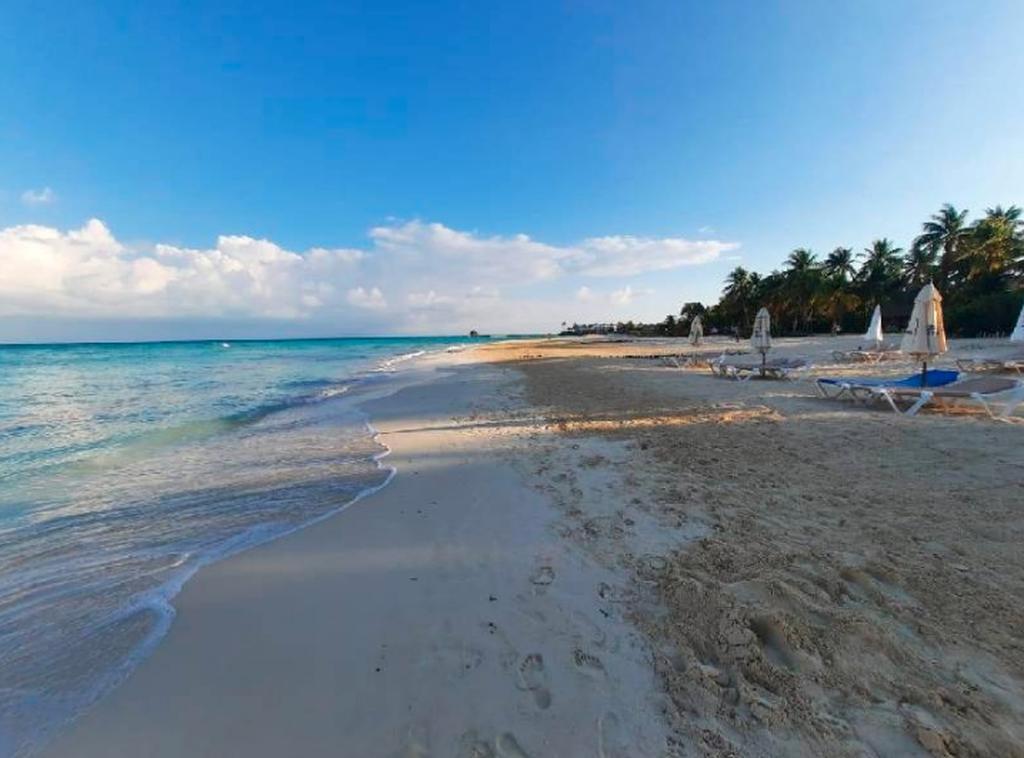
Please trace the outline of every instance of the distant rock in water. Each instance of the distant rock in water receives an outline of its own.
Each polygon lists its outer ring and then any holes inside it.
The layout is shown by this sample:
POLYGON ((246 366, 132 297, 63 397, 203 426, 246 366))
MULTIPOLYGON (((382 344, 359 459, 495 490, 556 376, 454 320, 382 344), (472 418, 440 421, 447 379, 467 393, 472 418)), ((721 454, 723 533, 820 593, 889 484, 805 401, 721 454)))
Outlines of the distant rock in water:
POLYGON ((479 336, 478 332, 474 329, 469 332, 469 337, 474 338, 479 336))

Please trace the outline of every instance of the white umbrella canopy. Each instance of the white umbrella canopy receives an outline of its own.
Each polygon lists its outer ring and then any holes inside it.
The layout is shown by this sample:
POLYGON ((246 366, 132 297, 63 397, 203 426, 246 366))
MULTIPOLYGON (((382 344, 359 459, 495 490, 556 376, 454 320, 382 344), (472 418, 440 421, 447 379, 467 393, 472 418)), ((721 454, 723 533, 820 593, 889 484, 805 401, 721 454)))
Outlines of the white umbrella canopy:
POLYGON ((948 348, 944 328, 942 308, 942 297, 932 283, 928 283, 916 296, 910 320, 902 341, 901 350, 916 357, 922 361, 922 369, 921 380, 922 386, 926 385, 927 377, 927 363, 929 358, 946 352, 948 348))
POLYGON ((766 355, 772 346, 770 330, 770 314, 766 308, 762 307, 758 312, 755 318, 752 334, 751 341, 753 348, 762 354, 762 358, 761 377, 765 376, 766 355))
POLYGON ((699 315, 694 317, 691 323, 689 333, 689 342, 693 345, 700 345, 703 337, 703 332, 702 319, 699 315))
POLYGON ((754 349, 764 354, 771 349, 772 345, 770 330, 770 315, 767 309, 762 307, 758 312, 755 318, 751 340, 751 343, 754 349))
POLYGON ((877 346, 881 345, 884 339, 882 328, 882 322, 880 305, 876 305, 871 318, 870 323, 864 337, 869 343, 873 343, 877 346))
POLYGON ((947 352, 947 345, 942 310, 942 297, 932 283, 923 287, 916 297, 908 326, 902 340, 901 351, 916 356, 923 356, 923 360, 947 352))
POLYGON ((1010 341, 1017 342, 1024 342, 1024 306, 1023 304, 1017 320, 1016 325, 1010 337, 1010 341))

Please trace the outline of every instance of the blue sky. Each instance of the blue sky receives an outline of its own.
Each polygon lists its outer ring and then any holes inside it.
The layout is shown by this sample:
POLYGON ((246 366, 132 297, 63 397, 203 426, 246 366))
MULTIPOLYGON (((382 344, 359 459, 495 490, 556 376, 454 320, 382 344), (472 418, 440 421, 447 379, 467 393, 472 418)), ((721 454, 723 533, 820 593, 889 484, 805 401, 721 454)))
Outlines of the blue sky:
POLYGON ((494 331, 548 329, 573 318, 659 318, 689 299, 714 300, 730 267, 773 268, 795 247, 863 246, 883 235, 907 244, 924 219, 946 201, 978 211, 988 205, 1024 203, 1024 46, 1019 44, 1024 2, 422 3, 138 3, 84 0, 46 5, 15 0, 0 9, 0 265, 0 314, 8 315, 0 339, 77 336, 89 320, 88 336, 119 337, 132 322, 132 336, 199 336, 266 331, 285 333, 459 331, 471 323, 494 331), (330 271, 309 266, 309 250, 336 251, 330 271), (197 276, 235 254, 244 272, 197 276), (218 237, 251 242, 221 245, 218 237))

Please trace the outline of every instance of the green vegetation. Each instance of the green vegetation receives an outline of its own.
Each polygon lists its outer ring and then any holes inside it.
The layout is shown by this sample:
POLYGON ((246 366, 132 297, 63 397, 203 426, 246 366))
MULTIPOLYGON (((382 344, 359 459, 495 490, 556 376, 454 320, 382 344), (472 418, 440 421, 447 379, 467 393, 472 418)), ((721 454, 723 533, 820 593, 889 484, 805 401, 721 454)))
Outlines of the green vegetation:
POLYGON ((967 212, 947 205, 922 225, 922 231, 906 251, 887 238, 875 240, 859 254, 846 247, 838 247, 821 259, 809 249, 799 248, 789 254, 784 268, 763 276, 738 266, 728 274, 720 301, 707 309, 699 303, 686 303, 678 317, 671 316, 658 325, 635 325, 636 332, 650 334, 687 334, 689 320, 700 312, 704 318, 705 330, 731 331, 735 326, 747 337, 754 314, 763 305, 771 311, 774 329, 783 334, 804 334, 839 329, 845 332, 864 330, 875 304, 882 306, 887 332, 903 330, 918 289, 933 280, 943 296, 947 331, 954 336, 975 336, 1009 331, 1024 299, 1024 219, 1019 206, 989 208, 975 223, 968 223, 967 212))

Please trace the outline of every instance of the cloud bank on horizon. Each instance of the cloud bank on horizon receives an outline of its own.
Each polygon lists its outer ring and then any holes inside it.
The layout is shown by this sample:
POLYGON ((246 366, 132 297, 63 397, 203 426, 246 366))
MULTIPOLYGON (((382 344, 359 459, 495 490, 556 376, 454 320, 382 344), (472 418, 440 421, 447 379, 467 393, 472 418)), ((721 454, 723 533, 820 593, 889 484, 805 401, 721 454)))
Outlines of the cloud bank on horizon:
POLYGON ((134 247, 119 241, 103 222, 94 218, 80 228, 65 231, 42 225, 21 225, 0 229, 0 316, 119 321, 187 319, 208 324, 213 333, 219 321, 283 321, 332 326, 335 334, 452 333, 475 328, 498 332, 552 331, 566 318, 603 320, 632 317, 625 310, 654 291, 629 283, 632 277, 712 262, 739 246, 731 242, 618 235, 588 238, 570 246, 549 245, 525 235, 486 236, 421 221, 396 222, 370 229, 366 248, 315 248, 296 253, 269 240, 237 235, 220 235, 213 247, 197 249, 165 244, 134 247))

